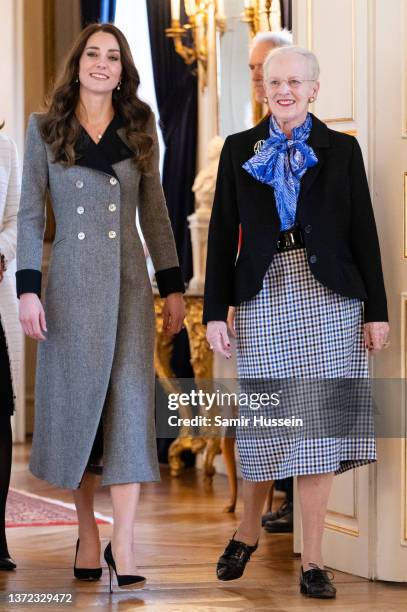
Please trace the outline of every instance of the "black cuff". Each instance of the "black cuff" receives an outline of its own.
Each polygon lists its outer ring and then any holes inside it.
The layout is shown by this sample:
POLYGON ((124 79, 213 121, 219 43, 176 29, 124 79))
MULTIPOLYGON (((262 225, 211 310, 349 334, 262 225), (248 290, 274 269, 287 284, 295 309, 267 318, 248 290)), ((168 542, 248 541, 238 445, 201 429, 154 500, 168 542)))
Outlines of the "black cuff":
POLYGON ((159 292, 161 297, 165 297, 171 293, 180 292, 185 293, 185 288, 180 267, 178 266, 159 271, 155 273, 155 276, 159 292))
POLYGON ((23 269, 16 272, 16 281, 17 297, 20 298, 20 295, 26 293, 35 293, 41 299, 41 286, 42 274, 40 271, 32 269, 23 269))
POLYGON ((378 300, 374 301, 370 300, 365 300, 364 303, 364 318, 363 316, 364 323, 373 322, 388 322, 389 320, 386 301, 379 303, 378 300))
POLYGON ((227 305, 209 304, 209 298, 204 298, 204 304, 202 322, 205 326, 209 321, 222 321, 227 322, 227 318, 228 314, 229 306, 227 305))

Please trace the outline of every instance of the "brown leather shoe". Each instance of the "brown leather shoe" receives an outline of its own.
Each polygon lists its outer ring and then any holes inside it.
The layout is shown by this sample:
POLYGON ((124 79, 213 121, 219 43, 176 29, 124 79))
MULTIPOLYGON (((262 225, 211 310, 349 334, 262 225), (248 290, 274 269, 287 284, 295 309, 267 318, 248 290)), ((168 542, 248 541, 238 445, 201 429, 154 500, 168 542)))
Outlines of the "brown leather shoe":
POLYGON ((277 520, 284 517, 288 514, 293 513, 293 503, 289 501, 285 500, 277 511, 265 513, 262 517, 262 526, 264 527, 266 523, 277 520))

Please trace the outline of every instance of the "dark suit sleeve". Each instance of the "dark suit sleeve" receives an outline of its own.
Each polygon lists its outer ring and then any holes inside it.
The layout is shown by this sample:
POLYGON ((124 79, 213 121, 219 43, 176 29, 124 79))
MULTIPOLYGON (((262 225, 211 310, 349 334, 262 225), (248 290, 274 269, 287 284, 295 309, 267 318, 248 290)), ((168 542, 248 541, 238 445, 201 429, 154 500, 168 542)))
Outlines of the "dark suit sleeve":
POLYGON ((352 207, 351 244, 353 256, 364 281, 368 297, 364 303, 364 322, 379 322, 388 321, 387 303, 382 270, 379 242, 365 169, 361 150, 358 142, 354 138, 350 170, 350 176, 352 207))
POLYGON ((233 304, 234 296, 234 273, 238 244, 239 220, 236 197, 236 188, 231 158, 231 151, 230 138, 228 137, 225 141, 220 158, 213 207, 209 227, 204 301, 203 324, 212 321, 226 321, 229 305, 233 304))

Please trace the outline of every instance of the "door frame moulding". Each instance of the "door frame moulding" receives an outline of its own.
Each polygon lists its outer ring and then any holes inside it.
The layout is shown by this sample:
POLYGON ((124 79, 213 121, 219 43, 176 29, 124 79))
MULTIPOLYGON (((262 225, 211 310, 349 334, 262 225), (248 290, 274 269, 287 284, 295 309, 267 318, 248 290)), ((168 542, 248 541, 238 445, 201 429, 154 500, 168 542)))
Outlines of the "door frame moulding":
MULTIPOLYGON (((351 27, 352 53, 352 98, 351 105, 352 109, 351 113, 351 117, 341 117, 328 119, 324 117, 323 122, 328 124, 337 123, 356 123, 356 28, 355 24, 356 20, 355 7, 355 0, 351 0, 351 12, 352 16, 351 27)), ((307 45, 309 49, 313 50, 313 22, 314 0, 307 0, 307 45)), ((351 129, 345 133, 353 133, 355 131, 351 129)), ((315 105, 311 105, 312 108, 315 105)))

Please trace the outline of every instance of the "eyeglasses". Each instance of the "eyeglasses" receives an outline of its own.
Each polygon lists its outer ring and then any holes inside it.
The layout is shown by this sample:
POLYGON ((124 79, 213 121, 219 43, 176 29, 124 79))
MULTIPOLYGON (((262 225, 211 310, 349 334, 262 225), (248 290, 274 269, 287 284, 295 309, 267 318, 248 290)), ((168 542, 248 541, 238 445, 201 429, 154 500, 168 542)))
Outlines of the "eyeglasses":
POLYGON ((269 86, 273 89, 278 89, 282 83, 287 83, 290 89, 298 89, 306 82, 315 82, 315 79, 297 79, 279 80, 276 79, 268 81, 269 86))

